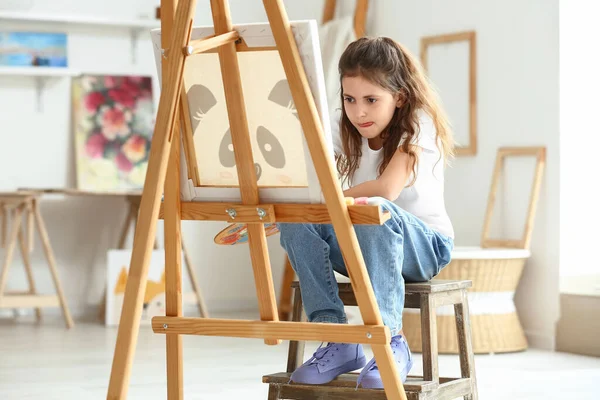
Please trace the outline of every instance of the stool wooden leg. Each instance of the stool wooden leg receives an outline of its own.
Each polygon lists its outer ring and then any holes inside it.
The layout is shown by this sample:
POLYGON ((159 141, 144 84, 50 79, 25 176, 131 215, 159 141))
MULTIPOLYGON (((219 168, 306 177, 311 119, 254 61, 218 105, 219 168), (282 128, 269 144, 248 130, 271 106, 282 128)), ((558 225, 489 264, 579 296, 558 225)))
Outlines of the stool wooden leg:
POLYGON ((279 400, 280 398, 280 390, 279 386, 275 385, 269 385, 268 400, 279 400))
MULTIPOLYGON (((291 373, 297 369, 303 362, 305 343, 304 341, 290 341, 288 355, 287 372, 291 373)), ((293 311, 292 316, 292 321, 306 321, 306 316, 303 310, 302 298, 300 288, 295 288, 294 293, 293 311)))
POLYGON ((422 294, 420 303, 422 338, 423 380, 428 381, 439 382, 438 357, 438 344, 435 299, 434 295, 426 294, 422 294))
POLYGON ((472 394, 464 397, 467 400, 478 400, 478 395, 474 362, 474 355, 472 343, 470 317, 469 313, 467 296, 466 291, 462 290, 462 302, 454 305, 460 361, 461 367, 461 377, 466 378, 471 378, 471 388, 472 394))

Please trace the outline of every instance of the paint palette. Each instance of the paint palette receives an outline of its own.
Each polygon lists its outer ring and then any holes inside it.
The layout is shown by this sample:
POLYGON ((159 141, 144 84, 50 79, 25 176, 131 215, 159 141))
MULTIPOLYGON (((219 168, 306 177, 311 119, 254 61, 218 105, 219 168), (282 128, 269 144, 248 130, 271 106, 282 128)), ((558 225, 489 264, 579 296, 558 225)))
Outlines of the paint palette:
MULTIPOLYGON (((238 223, 230 225, 217 234, 214 239, 214 242, 219 245, 230 245, 243 244, 248 242, 247 224, 238 223)), ((265 226, 265 232, 267 237, 271 236, 279 232, 276 223, 266 223, 265 226)))

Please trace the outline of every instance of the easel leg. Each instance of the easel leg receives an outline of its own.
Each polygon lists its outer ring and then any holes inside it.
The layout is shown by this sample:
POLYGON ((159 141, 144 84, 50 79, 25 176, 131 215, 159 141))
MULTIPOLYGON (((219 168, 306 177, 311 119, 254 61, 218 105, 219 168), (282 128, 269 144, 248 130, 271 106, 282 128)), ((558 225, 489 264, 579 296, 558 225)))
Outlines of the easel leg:
POLYGON ((288 255, 285 256, 284 273, 280 289, 279 310, 279 316, 280 320, 285 321, 289 320, 289 315, 292 308, 292 290, 291 285, 295 277, 295 272, 292 267, 288 255))
MULTIPOLYGON (((30 248, 28 248, 22 228, 19 229, 18 238, 20 246, 20 249, 25 270, 29 286, 29 294, 36 295, 37 291, 35 285, 31 264, 29 258, 29 252, 30 248)), ((41 308, 39 307, 35 309, 36 313, 36 319, 39 323, 41 320, 41 308)))
POLYGON ((200 290, 197 277, 193 267, 184 241, 182 236, 181 241, 185 263, 194 293, 196 297, 196 301, 198 306, 201 317, 205 318, 209 318, 209 316, 205 302, 200 290))
MULTIPOLYGON (((127 239, 132 222, 136 220, 136 216, 140 206, 135 206, 132 202, 128 201, 128 212, 124 223, 121 230, 121 233, 117 247, 119 249, 125 249, 125 243, 127 239)), ((104 289, 102 299, 99 306, 98 311, 98 317, 100 320, 104 320, 106 311, 107 291, 107 287, 105 282, 104 289)))
MULTIPOLYGON (((127 200, 129 204, 130 209, 133 216, 132 218, 134 222, 134 226, 137 226, 138 218, 139 218, 140 204, 141 198, 138 196, 128 196, 127 200)), ((154 250, 159 249, 158 241, 158 237, 156 236, 155 235, 154 242, 154 250)), ((124 242, 122 247, 119 248, 124 248, 124 242)), ((134 229, 134 233, 135 235, 135 231, 134 229)))
MULTIPOLYGON (((165 214, 164 219, 165 259, 165 276, 166 316, 183 317, 182 306, 181 241, 181 213, 179 175, 180 138, 179 124, 176 120, 173 136, 175 144, 171 146, 171 155, 169 162, 165 187, 165 197, 164 204, 165 214)), ((182 336, 177 334, 166 334, 167 383, 168 400, 183 400, 183 371, 182 336)))
POLYGON ((45 256, 47 260, 56 291, 59 298, 66 324, 69 329, 73 327, 73 321, 69 311, 60 281, 58 275, 54 256, 44 222, 41 215, 37 201, 33 199, 33 211, 38 230, 43 246, 45 256))
MULTIPOLYGON (((179 118, 183 115, 178 95, 175 100, 178 105, 175 111, 174 126, 171 135, 173 139, 169 157, 165 185, 164 204, 165 208, 164 225, 165 267, 165 284, 166 316, 183 316, 182 295, 181 252, 182 247, 181 230, 180 177, 180 144, 181 136, 179 118)), ((183 400, 183 363, 182 336, 175 334, 166 334, 167 393, 168 400, 183 400)), ((170 4, 165 4, 161 7, 162 19, 162 29, 163 33, 162 44, 165 49, 171 39, 170 34, 177 4, 177 0, 173 0, 170 4)), ((158 248, 155 236, 154 247, 158 248)), ((161 64, 166 68, 166 61, 161 64)))
POLYGON ((126 399, 135 347, 137 340, 143 301, 146 285, 151 252, 156 233, 156 228, 170 151, 173 130, 181 87, 184 64, 183 53, 174 49, 181 49, 188 44, 196 2, 195 0, 180 0, 176 15, 170 48, 173 49, 163 69, 163 83, 146 176, 140 207, 140 217, 136 227, 132 257, 119 326, 107 396, 107 400, 126 399))
POLYGON ((121 230, 121 233, 117 249, 125 249, 125 243, 127 239, 130 229, 131 223, 137 219, 137 213, 139 208, 134 206, 132 202, 128 202, 129 207, 127 216, 123 226, 121 230))

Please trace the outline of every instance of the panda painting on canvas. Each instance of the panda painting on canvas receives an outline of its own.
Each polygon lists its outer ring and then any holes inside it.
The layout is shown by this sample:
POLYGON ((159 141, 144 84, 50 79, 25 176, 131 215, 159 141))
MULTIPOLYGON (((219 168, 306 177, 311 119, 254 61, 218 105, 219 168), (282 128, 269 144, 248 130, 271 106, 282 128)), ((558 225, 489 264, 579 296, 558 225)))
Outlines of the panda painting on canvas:
MULTIPOLYGON (((269 23, 254 23, 234 26, 243 42, 245 49, 237 53, 242 88, 259 194, 261 201, 323 203, 324 199, 279 53, 269 23)), ((239 201, 241 197, 228 114, 218 53, 208 52, 187 56, 183 73, 183 86, 188 104, 189 124, 194 145, 184 143, 181 172, 182 176, 182 201, 239 201)), ((323 138, 333 164, 333 150, 324 76, 316 21, 290 21, 291 30, 297 46, 300 59, 322 126, 323 138)), ((161 71, 164 54, 161 47, 160 28, 151 32, 159 78, 162 84, 161 71)), ((191 41, 214 35, 214 27, 193 27, 191 34, 191 41)))
MULTIPOLYGON (((304 187, 308 186, 302 139, 302 130, 278 53, 273 50, 272 51, 242 52, 238 55, 243 93, 245 102, 258 186, 263 187, 304 187)), ((221 75, 218 55, 213 53, 196 55, 185 62, 184 80, 188 101, 201 186, 238 186, 237 173, 221 75)))

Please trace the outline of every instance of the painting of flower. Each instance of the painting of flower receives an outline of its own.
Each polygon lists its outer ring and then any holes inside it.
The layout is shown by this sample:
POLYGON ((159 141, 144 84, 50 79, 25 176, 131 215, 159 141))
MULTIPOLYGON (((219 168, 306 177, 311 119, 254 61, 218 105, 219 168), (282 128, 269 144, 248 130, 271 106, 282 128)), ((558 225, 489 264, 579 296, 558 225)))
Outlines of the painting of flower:
POLYGON ((77 185, 79 189, 91 191, 117 191, 138 190, 143 187, 155 119, 151 77, 135 76, 99 76, 83 75, 73 81, 73 120, 76 155, 77 185))

